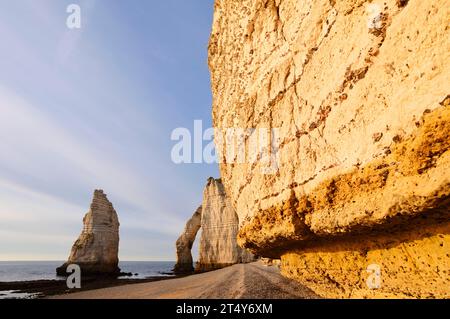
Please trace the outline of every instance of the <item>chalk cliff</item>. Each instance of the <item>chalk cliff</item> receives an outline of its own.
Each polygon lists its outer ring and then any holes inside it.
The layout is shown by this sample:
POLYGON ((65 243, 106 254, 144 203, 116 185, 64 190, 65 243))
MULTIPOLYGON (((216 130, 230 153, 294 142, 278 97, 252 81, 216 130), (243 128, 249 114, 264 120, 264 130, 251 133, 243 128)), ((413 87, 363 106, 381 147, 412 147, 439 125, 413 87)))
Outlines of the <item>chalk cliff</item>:
POLYGON ((119 223, 117 214, 111 203, 107 198, 106 194, 101 190, 95 190, 92 202, 90 209, 83 219, 83 229, 81 234, 74 244, 67 262, 56 270, 59 275, 66 275, 66 269, 68 264, 76 264, 80 266, 83 275, 95 275, 99 274, 112 275, 116 275, 120 273, 118 266, 119 232, 119 223))
POLYGON ((237 241, 238 228, 239 224, 238 216, 232 206, 230 201, 225 192, 224 188, 220 179, 209 178, 203 194, 202 210, 201 227, 202 231, 199 246, 199 259, 196 266, 196 271, 205 271, 231 265, 233 264, 250 262, 254 260, 254 256, 246 250, 238 246, 237 241))
MULTIPOLYGON (((228 128, 258 128, 273 129, 271 149, 276 161, 275 170, 267 170, 263 161, 237 161, 220 151, 222 181, 240 220, 238 242, 258 255, 280 259, 283 274, 304 284, 325 297, 450 297, 450 138, 449 55, 450 47, 448 21, 450 10, 449 1, 393 0, 354 1, 346 0, 216 0, 213 26, 209 48, 209 62, 212 81, 214 126, 223 131, 228 128)), ((255 152, 250 143, 254 133, 250 132, 241 143, 249 153, 255 152)), ((216 135, 216 145, 230 147, 231 142, 216 135)))
POLYGON ((181 234, 176 243, 177 262, 175 266, 173 271, 176 273, 188 273, 194 271, 192 254, 191 250, 197 234, 201 226, 202 210, 202 206, 200 206, 194 213, 192 217, 187 222, 182 234, 181 234))

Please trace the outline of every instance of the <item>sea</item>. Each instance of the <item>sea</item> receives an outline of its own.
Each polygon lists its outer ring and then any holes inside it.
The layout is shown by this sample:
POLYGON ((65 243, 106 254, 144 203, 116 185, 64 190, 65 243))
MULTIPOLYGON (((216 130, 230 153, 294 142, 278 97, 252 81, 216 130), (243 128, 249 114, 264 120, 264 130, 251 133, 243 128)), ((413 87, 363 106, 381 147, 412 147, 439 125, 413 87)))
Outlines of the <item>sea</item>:
MULTIPOLYGON (((61 280, 65 278, 56 276, 56 268, 60 266, 65 262, 61 261, 0 261, 0 282, 15 282, 26 281, 49 280, 61 280)), ((123 261, 118 264, 122 272, 135 274, 131 277, 123 277, 127 279, 144 279, 149 277, 164 276, 169 276, 176 262, 156 261, 123 261)), ((34 297, 31 295, 23 294, 13 291, 0 291, 0 299, 11 298, 21 298, 34 297)))

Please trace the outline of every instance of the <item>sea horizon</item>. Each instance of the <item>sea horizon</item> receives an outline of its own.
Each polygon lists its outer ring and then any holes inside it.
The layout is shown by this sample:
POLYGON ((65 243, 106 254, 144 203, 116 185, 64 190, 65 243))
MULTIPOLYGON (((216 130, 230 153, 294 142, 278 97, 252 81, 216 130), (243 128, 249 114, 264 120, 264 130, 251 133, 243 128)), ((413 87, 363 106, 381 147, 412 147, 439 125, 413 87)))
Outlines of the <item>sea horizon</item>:
MULTIPOLYGON (((11 260, 9 261, 0 261, 0 282, 22 282, 44 280, 61 280, 64 278, 56 275, 56 268, 65 262, 62 260, 42 260, 38 261, 28 260, 29 261, 21 260, 11 260)), ((175 264, 175 261, 127 261, 119 261, 119 267, 122 272, 133 274, 126 279, 145 279, 150 277, 169 276, 175 264)))

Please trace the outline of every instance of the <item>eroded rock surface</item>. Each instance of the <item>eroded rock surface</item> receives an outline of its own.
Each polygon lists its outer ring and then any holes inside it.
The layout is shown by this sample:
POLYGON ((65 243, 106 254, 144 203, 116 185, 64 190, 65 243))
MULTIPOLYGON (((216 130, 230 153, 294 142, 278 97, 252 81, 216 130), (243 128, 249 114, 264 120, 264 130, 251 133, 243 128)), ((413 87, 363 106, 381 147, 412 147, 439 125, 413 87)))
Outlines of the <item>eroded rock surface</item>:
POLYGON ((188 220, 182 234, 178 239, 176 243, 177 262, 174 268, 174 273, 189 273, 194 271, 192 254, 191 252, 193 244, 196 238, 196 236, 201 226, 202 210, 202 206, 200 206, 194 213, 192 217, 188 220))
POLYGON ((67 262, 56 270, 59 275, 67 275, 66 270, 68 264, 76 264, 80 266, 83 275, 116 275, 121 272, 118 266, 119 232, 119 223, 117 214, 111 203, 107 198, 106 194, 101 190, 95 190, 91 206, 89 211, 83 219, 83 229, 81 234, 74 244, 67 262))
MULTIPOLYGON (((239 244, 262 256, 282 259, 282 273, 307 285, 325 296, 352 297, 398 296, 403 297, 450 297, 449 259, 450 255, 449 225, 450 171, 450 100, 449 96, 450 70, 448 66, 450 47, 448 24, 450 9, 446 0, 429 1, 411 0, 407 1, 291 0, 216 0, 213 27, 209 49, 213 96, 213 121, 216 128, 277 128, 277 171, 268 175, 259 162, 241 163, 222 158, 221 174, 225 188, 240 218, 239 244), (380 288, 372 289, 365 284, 370 264, 379 264, 384 280, 380 288)), ((243 141, 249 148, 251 135, 243 141)))
POLYGON ((240 247, 237 243, 237 236, 239 228, 239 220, 230 200, 226 194, 222 183, 220 179, 209 178, 203 194, 202 211, 201 226, 202 232, 199 244, 199 259, 196 266, 196 271, 204 271, 223 267, 238 263, 247 263, 255 260, 254 256, 248 251, 240 247))
POLYGON ((237 243, 237 238, 239 222, 238 217, 231 204, 230 200, 225 193, 224 188, 220 179, 209 178, 203 192, 203 199, 202 204, 188 221, 182 233, 176 242, 177 256, 177 262, 174 268, 174 272, 179 273, 188 273, 194 270, 191 250, 194 242, 199 231, 201 228, 201 235, 199 241, 199 259, 194 269, 199 272, 216 269, 239 263, 247 263, 256 260, 253 254, 247 250, 240 247, 237 243))

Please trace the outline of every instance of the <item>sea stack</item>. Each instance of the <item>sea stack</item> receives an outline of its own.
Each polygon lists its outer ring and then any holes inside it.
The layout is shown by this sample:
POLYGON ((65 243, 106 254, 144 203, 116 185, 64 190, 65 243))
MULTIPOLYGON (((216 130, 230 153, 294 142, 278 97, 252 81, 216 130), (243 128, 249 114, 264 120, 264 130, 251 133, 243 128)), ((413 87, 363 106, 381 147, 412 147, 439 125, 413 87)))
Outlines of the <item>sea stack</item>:
POLYGON ((196 265, 196 271, 207 271, 224 267, 238 263, 247 263, 255 260, 253 254, 237 245, 237 236, 239 228, 239 219, 227 195, 220 179, 209 178, 203 194, 202 210, 201 227, 202 231, 199 246, 199 259, 196 265))
MULTIPOLYGON (((267 149, 274 149, 276 164, 270 172, 263 161, 242 162, 220 157, 222 181, 241 222, 238 238, 240 244, 262 257, 281 259, 281 271, 285 276, 297 280, 323 297, 344 298, 450 298, 450 100, 449 35, 448 20, 450 9, 446 0, 422 1, 376 0, 372 1, 328 0, 216 0, 209 54, 213 99, 213 121, 217 146, 226 139, 217 139, 220 133, 234 128, 243 131, 260 128, 273 131, 272 145, 261 145, 267 149)), ((249 148, 257 129, 248 137, 242 137, 243 147, 249 148)))
POLYGON ((69 264, 76 264, 80 266, 83 275, 117 275, 121 272, 118 266, 119 232, 119 223, 117 214, 115 210, 103 190, 95 190, 92 202, 90 209, 83 219, 83 229, 81 234, 74 244, 67 262, 57 269, 57 274, 63 276, 67 275, 66 269, 69 264))
POLYGON ((200 206, 194 213, 192 217, 187 222, 182 234, 181 234, 176 243, 177 262, 173 270, 176 274, 190 273, 194 271, 192 254, 191 250, 197 234, 201 226, 202 210, 202 206, 200 206))

